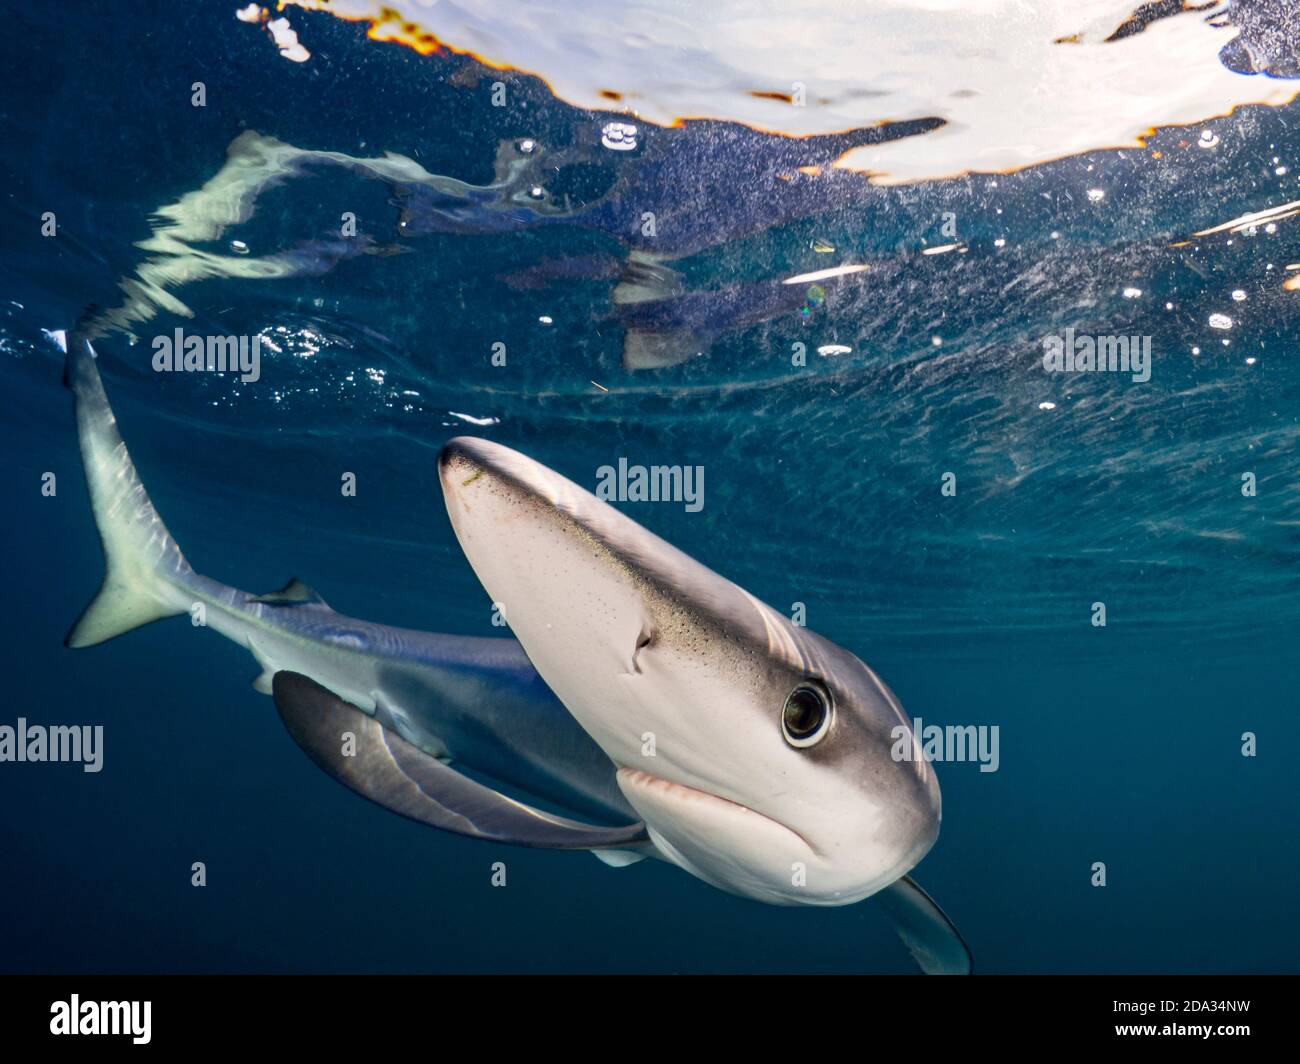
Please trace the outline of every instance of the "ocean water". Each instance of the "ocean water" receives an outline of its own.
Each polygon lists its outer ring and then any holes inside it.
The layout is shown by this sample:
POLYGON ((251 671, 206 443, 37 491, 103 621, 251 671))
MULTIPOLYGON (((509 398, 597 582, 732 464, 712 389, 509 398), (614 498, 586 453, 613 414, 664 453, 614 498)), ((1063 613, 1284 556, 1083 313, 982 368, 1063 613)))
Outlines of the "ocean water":
MULTIPOLYGON (((559 99, 542 78, 480 65, 471 42, 431 54, 367 37, 365 23, 293 8, 305 61, 282 57, 264 26, 235 18, 236 3, 147 3, 7 7, 0 115, 7 222, 0 230, 0 452, 6 455, 3 643, 9 696, 0 721, 103 725, 105 767, 0 763, 0 968, 7 971, 472 972, 909 972, 910 960, 870 901, 842 909, 781 909, 729 897, 659 861, 612 870, 588 855, 508 848, 431 831, 361 801, 314 768, 284 732, 246 652, 181 617, 76 653, 61 642, 103 574, 58 353, 46 332, 89 322, 122 432, 157 508, 197 571, 255 592, 302 577, 343 614, 430 631, 496 636, 490 602, 455 542, 436 477, 437 450, 457 434, 495 439, 594 489, 599 466, 628 462, 703 466, 705 504, 616 503, 634 519, 784 613, 803 603, 808 626, 864 658, 926 723, 998 726, 999 769, 942 763, 943 831, 914 874, 955 921, 982 972, 1295 972, 1300 949, 1296 691, 1300 683, 1300 103, 1249 101, 1298 90, 1289 21, 1218 61, 1251 89, 1231 113, 1035 160, 1033 166, 969 173, 960 153, 935 175, 898 184, 830 165, 851 149, 939 135, 940 122, 908 110, 891 126, 786 137, 716 114, 669 127, 559 99), (260 380, 152 371, 151 340, 174 331, 263 337, 260 380), (1045 371, 1044 337, 1149 337, 1149 373, 1045 371), (492 862, 508 863, 508 887, 491 886, 492 862), (190 886, 193 862, 205 862, 207 887, 190 886), (356 497, 339 493, 342 472, 356 473, 356 497)), ((939 140, 907 172, 945 156, 939 140)))

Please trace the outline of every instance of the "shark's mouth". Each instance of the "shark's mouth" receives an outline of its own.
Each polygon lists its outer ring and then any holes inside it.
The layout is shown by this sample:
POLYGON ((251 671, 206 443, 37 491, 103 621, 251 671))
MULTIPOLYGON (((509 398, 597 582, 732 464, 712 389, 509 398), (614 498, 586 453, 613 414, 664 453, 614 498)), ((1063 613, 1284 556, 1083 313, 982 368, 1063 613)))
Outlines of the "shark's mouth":
POLYGON ((617 773, 618 782, 626 797, 645 816, 637 797, 643 797, 656 806, 674 806, 697 818, 752 818, 751 822, 756 829, 767 832, 774 828, 784 833, 801 847, 813 854, 817 852, 804 836, 789 826, 739 802, 678 782, 654 775, 643 770, 620 767, 617 773))

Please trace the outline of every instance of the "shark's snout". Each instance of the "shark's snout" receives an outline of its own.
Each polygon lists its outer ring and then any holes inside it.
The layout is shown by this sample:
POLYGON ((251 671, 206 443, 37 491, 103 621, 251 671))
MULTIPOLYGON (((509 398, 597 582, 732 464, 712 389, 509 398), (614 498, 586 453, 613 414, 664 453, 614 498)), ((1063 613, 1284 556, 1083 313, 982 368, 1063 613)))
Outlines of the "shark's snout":
POLYGON ((447 444, 439 460, 448 513, 467 558, 544 681, 611 760, 620 792, 643 820, 660 854, 720 889, 779 904, 842 905, 867 897, 904 875, 930 848, 938 832, 939 794, 930 766, 892 761, 890 728, 911 723, 883 684, 859 659, 784 617, 577 485, 535 461, 491 441, 460 437, 447 444))

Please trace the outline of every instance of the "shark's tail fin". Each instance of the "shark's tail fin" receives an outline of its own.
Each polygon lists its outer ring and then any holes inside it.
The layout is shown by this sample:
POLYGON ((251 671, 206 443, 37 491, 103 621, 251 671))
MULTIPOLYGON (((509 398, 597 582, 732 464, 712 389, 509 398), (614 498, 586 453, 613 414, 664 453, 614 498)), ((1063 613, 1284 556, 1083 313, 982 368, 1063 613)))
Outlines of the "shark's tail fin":
POLYGON ((66 352, 64 382, 74 393, 79 442, 93 511, 105 555, 105 575, 100 590, 79 618, 64 642, 73 649, 92 646, 159 619, 184 612, 185 607, 176 590, 176 579, 190 576, 191 569, 153 507, 120 436, 96 366, 96 354, 85 336, 75 331, 69 336, 53 334, 66 352))

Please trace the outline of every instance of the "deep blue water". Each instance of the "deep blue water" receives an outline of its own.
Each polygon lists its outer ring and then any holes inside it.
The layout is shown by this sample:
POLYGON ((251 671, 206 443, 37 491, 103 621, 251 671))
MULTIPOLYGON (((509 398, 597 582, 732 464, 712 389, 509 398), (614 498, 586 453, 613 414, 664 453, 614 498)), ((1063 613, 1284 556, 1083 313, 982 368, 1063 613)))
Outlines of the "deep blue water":
POLYGON ((703 464, 706 506, 622 504, 637 520, 782 611, 805 602, 810 627, 862 656, 926 722, 1000 726, 1000 770, 941 764, 944 829, 915 875, 947 909, 985 972, 1295 971, 1300 657, 1300 291, 1285 290, 1286 266, 1300 262, 1300 219, 1192 240, 1190 234, 1300 197, 1300 103, 1213 120, 1218 147, 1198 150, 1198 129, 1159 131, 1145 151, 1098 152, 1021 171, 883 189, 845 175, 812 195, 771 175, 787 166, 782 142, 717 122, 643 131, 645 150, 621 155, 599 147, 600 116, 557 103, 538 81, 516 78, 518 107, 486 112, 463 57, 420 56, 323 15, 294 15, 313 61, 288 64, 225 5, 146 4, 9 11, 0 71, 6 224, 0 228, 0 453, 7 455, 1 632, 9 698, 0 720, 104 725, 105 769, 0 763, 0 968, 10 971, 910 971, 910 962, 871 903, 825 911, 775 909, 731 898, 657 861, 611 870, 589 856, 504 848, 433 832, 360 801, 316 770, 285 735, 246 652, 180 618, 77 653, 61 641, 101 578, 101 561, 51 330, 121 306, 160 209, 211 179, 241 132, 367 159, 392 151, 466 183, 490 183, 499 143, 531 138, 565 163, 536 171, 556 211, 537 220, 498 200, 424 233, 438 206, 357 168, 316 160, 259 195, 253 215, 197 248, 228 258, 230 240, 296 265, 288 277, 201 277, 170 290, 195 317, 168 310, 97 340, 104 380, 141 477, 196 570, 253 591, 305 578, 341 613, 428 630, 493 635, 489 603, 449 529, 434 460, 450 436, 479 433, 523 451, 588 487, 606 462, 703 464), (871 268, 810 309, 700 321, 682 300, 664 305, 704 336, 705 353, 668 369, 631 372, 621 365, 624 324, 609 296, 629 251, 646 245, 621 219, 656 211, 665 250, 690 290, 727 290, 853 260, 871 268), (151 372, 148 340, 175 329, 271 337, 259 382, 151 372), (1152 337, 1152 378, 1043 372, 1041 337, 1065 329, 1152 337), (370 253, 332 252, 341 212, 355 212, 370 253), (967 251, 929 256, 949 210, 967 251), (339 471, 357 472, 357 497, 340 497, 339 471), (488 882, 494 860, 509 864, 507 889, 488 882), (191 862, 206 862, 208 887, 190 887, 191 862), (57 238, 39 235, 44 211, 60 219, 57 238), (194 80, 208 84, 207 107, 190 106, 194 80), (1090 885, 1093 862, 1106 862, 1108 886, 1090 885), (1245 731, 1258 735, 1258 757, 1241 756, 1245 731), (794 342, 808 345, 808 366, 790 365, 794 342), (57 474, 57 496, 41 496, 42 473, 57 474), (1090 624, 1093 602, 1106 602, 1107 626, 1090 624))

